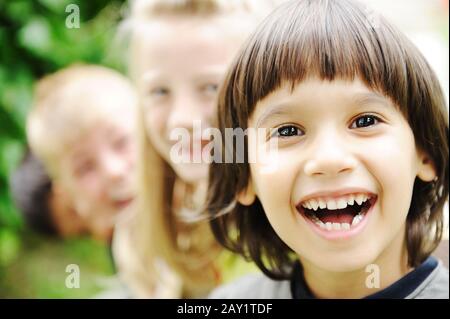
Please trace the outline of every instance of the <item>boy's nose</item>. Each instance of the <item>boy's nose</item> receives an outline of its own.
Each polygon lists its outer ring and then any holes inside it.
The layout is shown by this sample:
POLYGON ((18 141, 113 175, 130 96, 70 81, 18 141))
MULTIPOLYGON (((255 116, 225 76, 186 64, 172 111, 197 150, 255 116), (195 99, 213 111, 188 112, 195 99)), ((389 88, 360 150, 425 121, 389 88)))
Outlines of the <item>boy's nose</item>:
POLYGON ((103 159, 103 166, 104 174, 108 180, 113 182, 114 181, 123 179, 128 173, 129 167, 127 163, 126 159, 119 157, 121 156, 113 155, 112 154, 103 159))
POLYGON ((354 156, 346 147, 345 143, 343 143, 342 139, 336 137, 336 135, 332 136, 328 135, 329 136, 324 136, 316 141, 308 159, 304 166, 304 171, 307 176, 328 176, 332 177, 341 174, 348 173, 354 170, 357 164, 354 156))

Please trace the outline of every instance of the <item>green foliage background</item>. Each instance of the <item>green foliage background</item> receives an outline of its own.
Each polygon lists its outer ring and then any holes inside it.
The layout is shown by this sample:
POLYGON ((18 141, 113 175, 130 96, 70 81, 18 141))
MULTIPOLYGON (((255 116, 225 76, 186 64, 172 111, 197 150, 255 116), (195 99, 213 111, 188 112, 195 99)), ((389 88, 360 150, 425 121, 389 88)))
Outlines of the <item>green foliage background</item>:
MULTIPOLYGON (((56 289, 52 285, 52 272, 46 272, 54 265, 64 266, 64 260, 55 260, 50 256, 66 253, 89 263, 89 267, 105 274, 112 273, 109 257, 105 247, 87 239, 67 241, 35 239, 36 235, 27 230, 11 199, 8 183, 9 177, 23 155, 26 142, 24 127, 26 115, 31 103, 33 85, 38 78, 75 62, 83 62, 101 64, 122 70, 120 59, 113 48, 114 38, 117 24, 122 14, 124 0, 91 0, 0 0, 0 297, 79 297, 86 296, 95 291, 92 284, 76 292, 56 289), (80 28, 67 28, 66 21, 73 22, 72 11, 65 12, 68 4, 75 4, 79 8, 80 28), (32 284, 24 282, 24 278, 35 278, 39 281, 39 275, 27 274, 23 272, 44 270, 47 280, 32 284), (30 259, 32 249, 41 240, 44 246, 40 258, 30 259), (21 278, 17 286, 7 282, 14 282, 14 277, 21 278), (45 257, 45 249, 52 252, 46 257, 51 260, 49 265, 45 257)), ((64 280, 61 274, 53 280, 64 280)))

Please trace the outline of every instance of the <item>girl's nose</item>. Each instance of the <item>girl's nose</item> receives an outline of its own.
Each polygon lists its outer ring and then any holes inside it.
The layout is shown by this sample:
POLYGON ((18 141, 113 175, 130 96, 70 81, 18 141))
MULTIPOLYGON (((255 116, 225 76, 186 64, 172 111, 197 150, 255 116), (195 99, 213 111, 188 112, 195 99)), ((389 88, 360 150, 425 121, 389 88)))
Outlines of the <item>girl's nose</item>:
POLYGON ((203 121, 203 115, 198 101, 194 97, 186 96, 179 96, 174 102, 172 106, 168 120, 167 126, 169 137, 172 130, 182 128, 192 131, 193 127, 195 121, 203 121))
POLYGON ((304 166, 304 171, 307 176, 325 176, 334 177, 344 173, 348 173, 354 170, 357 164, 355 157, 348 148, 343 138, 336 137, 336 134, 324 134, 321 138, 314 142, 314 146, 304 166))

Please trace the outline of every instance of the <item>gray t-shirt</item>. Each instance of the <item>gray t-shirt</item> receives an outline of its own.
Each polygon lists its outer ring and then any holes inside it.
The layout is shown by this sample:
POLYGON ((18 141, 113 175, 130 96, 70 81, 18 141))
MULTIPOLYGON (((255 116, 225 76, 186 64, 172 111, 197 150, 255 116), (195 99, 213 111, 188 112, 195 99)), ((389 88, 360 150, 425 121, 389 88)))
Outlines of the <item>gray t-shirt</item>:
MULTIPOLYGON (((248 275, 229 284, 216 288, 208 297, 212 299, 292 299, 291 282, 288 280, 277 281, 269 278, 262 274, 248 275)), ((420 284, 410 293, 404 299, 449 299, 449 272, 440 261, 438 264, 420 284)))

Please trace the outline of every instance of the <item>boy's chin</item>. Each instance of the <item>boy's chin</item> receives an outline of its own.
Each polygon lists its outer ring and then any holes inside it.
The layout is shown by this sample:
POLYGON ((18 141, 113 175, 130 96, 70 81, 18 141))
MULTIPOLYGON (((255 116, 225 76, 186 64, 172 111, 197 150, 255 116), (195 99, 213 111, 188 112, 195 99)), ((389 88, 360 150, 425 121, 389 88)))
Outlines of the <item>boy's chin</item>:
POLYGON ((366 251, 363 253, 358 252, 350 253, 337 252, 335 253, 326 253, 320 256, 312 257, 309 261, 312 267, 316 267, 328 272, 333 272, 338 273, 361 271, 366 271, 367 267, 376 263, 377 258, 377 254, 373 252, 366 251))

